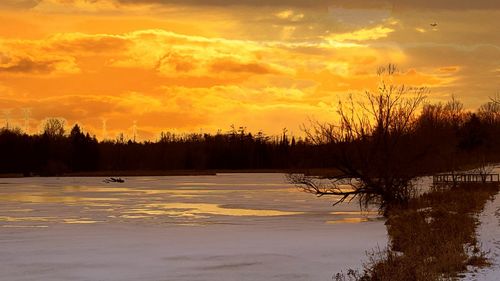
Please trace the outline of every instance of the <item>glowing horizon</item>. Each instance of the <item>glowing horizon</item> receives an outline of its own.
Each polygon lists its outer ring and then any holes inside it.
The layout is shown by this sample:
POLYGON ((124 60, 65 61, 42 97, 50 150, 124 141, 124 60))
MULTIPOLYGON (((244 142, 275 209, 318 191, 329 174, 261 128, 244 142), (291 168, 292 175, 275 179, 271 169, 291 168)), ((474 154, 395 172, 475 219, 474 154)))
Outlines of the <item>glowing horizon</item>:
POLYGON ((261 130, 270 134, 278 134, 284 128, 299 135, 299 126, 311 118, 322 120, 334 120, 337 102, 348 95, 359 93, 377 86, 376 68, 387 63, 396 63, 402 71, 398 79, 409 85, 430 87, 430 101, 445 101, 453 94, 473 110, 500 91, 500 35, 493 19, 500 16, 500 5, 493 1, 418 1, 367 1, 322 0, 258 1, 243 0, 236 4, 228 0, 4 0, 0 5, 0 106, 4 122, 25 129, 28 116, 30 133, 38 132, 40 123, 47 117, 64 117, 68 126, 78 123, 87 131, 102 139, 105 132, 110 140, 122 132, 130 137, 136 121, 139 140, 156 139, 161 131, 184 132, 213 132, 229 129, 231 125, 247 127, 252 133, 261 130))

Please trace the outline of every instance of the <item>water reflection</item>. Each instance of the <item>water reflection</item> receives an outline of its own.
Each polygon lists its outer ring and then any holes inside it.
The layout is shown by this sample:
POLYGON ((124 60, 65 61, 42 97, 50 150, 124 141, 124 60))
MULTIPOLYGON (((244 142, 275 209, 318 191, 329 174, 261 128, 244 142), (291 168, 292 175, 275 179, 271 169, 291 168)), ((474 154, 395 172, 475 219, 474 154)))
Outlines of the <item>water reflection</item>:
POLYGON ((64 223, 69 224, 92 224, 100 222, 102 222, 103 221, 98 221, 90 219, 91 218, 70 218, 68 219, 63 219, 64 223))
POLYGON ((9 212, 31 212, 34 210, 32 209, 9 209, 5 211, 9 212))
POLYGON ((47 228, 50 226, 44 225, 1 225, 1 227, 6 228, 47 228))
POLYGON ((47 217, 37 217, 33 216, 29 217, 20 217, 4 216, 0 216, 0 222, 53 222, 55 223, 60 222, 70 224, 89 224, 94 223, 101 222, 103 221, 97 221, 90 218, 69 218, 47 217))
POLYGON ((326 221, 326 224, 333 224, 350 223, 359 223, 366 222, 370 221, 370 219, 365 217, 352 217, 350 218, 343 218, 335 220, 332 220, 326 221))
POLYGON ((54 219, 54 217, 18 217, 4 216, 0 216, 0 221, 11 222, 39 222, 43 221, 44 222, 49 221, 54 219))
POLYGON ((164 203, 160 204, 146 204, 143 208, 130 211, 130 213, 140 213, 158 215, 187 216, 195 216, 201 214, 221 215, 228 216, 259 216, 263 217, 270 216, 281 216, 302 214, 303 212, 280 211, 276 210, 266 210, 248 209, 226 208, 216 204, 198 203, 164 203))
POLYGON ((121 187, 107 187, 87 186, 66 186, 62 189, 66 192, 131 192, 135 190, 131 188, 121 187))
POLYGON ((21 193, 12 193, 8 194, 4 194, 0 195, 0 201, 20 202, 27 203, 80 203, 96 201, 117 201, 121 199, 115 198, 100 198, 98 197, 94 198, 74 196, 62 196, 54 195, 51 193, 37 193, 33 194, 21 193))
POLYGON ((333 220, 327 220, 325 224, 334 224, 351 223, 349 224, 356 223, 360 223, 379 220, 383 218, 378 211, 366 210, 360 211, 334 211, 329 213, 337 217, 333 220))
POLYGON ((335 212, 330 212, 330 214, 335 215, 374 215, 376 216, 380 214, 378 211, 333 211, 335 212))
POLYGON ((235 175, 192 177, 168 177, 128 178, 125 184, 113 185, 104 183, 98 178, 72 178, 50 179, 41 178, 9 179, 12 183, 0 186, 0 225, 17 225, 24 226, 28 224, 94 224, 104 222, 117 222, 166 223, 180 225, 202 225, 218 223, 237 224, 253 221, 277 223, 277 221, 304 218, 309 222, 322 224, 341 223, 359 223, 368 221, 378 216, 377 212, 360 212, 356 204, 341 206, 338 211, 332 211, 330 199, 318 198, 298 191, 295 187, 285 183, 283 175, 273 174, 241 174, 235 175))

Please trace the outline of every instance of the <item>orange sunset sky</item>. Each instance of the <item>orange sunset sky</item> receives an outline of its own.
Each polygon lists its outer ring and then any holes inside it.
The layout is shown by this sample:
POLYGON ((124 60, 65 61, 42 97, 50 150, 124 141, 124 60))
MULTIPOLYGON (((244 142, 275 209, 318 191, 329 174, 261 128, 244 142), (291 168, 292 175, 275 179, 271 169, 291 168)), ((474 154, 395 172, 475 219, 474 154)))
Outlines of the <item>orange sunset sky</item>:
POLYGON ((496 0, 413 1, 405 0, 374 1, 370 0, 266 0, 0 0, 0 108, 4 124, 26 128, 24 113, 30 108, 28 128, 31 134, 40 131, 40 124, 46 117, 63 117, 69 126, 78 123, 97 137, 114 139, 120 131, 130 137, 135 120, 140 139, 156 139, 160 131, 187 132, 212 132, 229 130, 231 124, 271 134, 279 133, 285 127, 294 134, 300 134, 299 126, 311 118, 319 120, 334 120, 337 102, 351 94, 355 95, 377 86, 376 68, 394 62, 403 71, 397 79, 409 85, 430 87, 429 101, 445 101, 453 94, 464 102, 467 108, 475 109, 500 90, 500 2, 496 0), (106 119, 106 132, 102 129, 106 119))

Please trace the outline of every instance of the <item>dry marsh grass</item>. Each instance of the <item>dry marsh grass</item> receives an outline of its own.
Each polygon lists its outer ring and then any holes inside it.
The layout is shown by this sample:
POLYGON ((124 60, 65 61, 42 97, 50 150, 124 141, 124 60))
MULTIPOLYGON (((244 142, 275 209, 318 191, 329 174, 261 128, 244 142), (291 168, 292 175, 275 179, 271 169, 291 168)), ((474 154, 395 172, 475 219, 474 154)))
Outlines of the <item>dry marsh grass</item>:
POLYGON ((498 184, 467 184, 456 187, 445 187, 435 188, 430 192, 412 200, 406 208, 392 208, 388 215, 387 226, 390 242, 388 248, 384 250, 379 249, 368 253, 368 260, 362 272, 350 270, 345 274, 341 273, 333 277, 335 281, 411 281, 455 280, 470 266, 481 267, 489 265, 485 252, 481 250, 476 234, 476 228, 479 224, 477 216, 482 210, 486 202, 494 197, 498 192, 499 188, 498 184))

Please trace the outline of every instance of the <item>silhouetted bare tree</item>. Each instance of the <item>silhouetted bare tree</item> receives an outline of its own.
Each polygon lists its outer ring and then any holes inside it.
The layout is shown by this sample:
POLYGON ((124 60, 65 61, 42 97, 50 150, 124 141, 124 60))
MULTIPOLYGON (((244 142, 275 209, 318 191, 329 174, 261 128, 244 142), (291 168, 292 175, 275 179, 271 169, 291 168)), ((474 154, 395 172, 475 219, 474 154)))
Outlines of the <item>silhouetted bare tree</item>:
POLYGON ((65 122, 63 119, 59 118, 48 118, 45 122, 43 129, 43 133, 48 136, 51 137, 60 137, 64 136, 65 130, 64 125, 65 127, 65 122))
POLYGON ((500 93, 497 93, 495 97, 491 98, 491 101, 496 104, 498 104, 496 105, 500 104, 500 93))
POLYGON ((478 116, 479 114, 480 118, 489 123, 492 124, 500 121, 500 99, 497 101, 493 100, 482 105, 481 106, 478 111, 478 116))
POLYGON ((425 98, 428 88, 417 88, 385 83, 386 78, 390 78, 398 72, 392 64, 378 71, 382 81, 377 92, 366 91, 364 100, 356 102, 352 96, 344 103, 340 103, 338 111, 340 118, 339 123, 323 123, 315 122, 310 127, 305 129, 308 139, 318 144, 326 144, 329 148, 329 157, 333 158, 333 166, 336 170, 335 174, 323 179, 300 174, 289 174, 289 180, 293 183, 297 184, 305 191, 320 196, 337 196, 335 205, 348 199, 359 198, 361 203, 366 206, 371 203, 378 203, 382 209, 394 204, 405 204, 413 195, 412 180, 419 174, 418 161, 424 152, 413 146, 412 137, 415 129, 416 113, 425 98))

